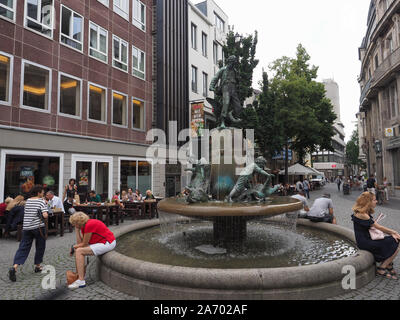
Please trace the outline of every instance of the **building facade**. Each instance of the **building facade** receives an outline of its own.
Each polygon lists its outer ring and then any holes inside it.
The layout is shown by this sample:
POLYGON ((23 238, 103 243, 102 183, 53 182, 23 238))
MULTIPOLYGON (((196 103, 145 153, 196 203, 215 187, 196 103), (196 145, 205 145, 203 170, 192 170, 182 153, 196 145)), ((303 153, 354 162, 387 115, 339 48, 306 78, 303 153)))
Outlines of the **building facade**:
POLYGON ((334 152, 324 150, 320 150, 317 152, 312 154, 311 161, 312 159, 313 168, 321 172, 325 173, 325 177, 329 178, 333 178, 337 176, 343 176, 345 173, 345 146, 346 148, 344 126, 341 121, 340 100, 339 86, 333 79, 328 79, 323 81, 326 91, 326 96, 331 102, 333 106, 333 110, 337 117, 333 125, 335 133, 335 135, 332 139, 332 145, 334 149, 334 152))
POLYGON ((79 194, 84 198, 89 190, 95 190, 104 200, 112 197, 115 190, 140 189, 143 193, 149 188, 157 195, 163 196, 163 182, 156 178, 159 174, 151 159, 146 159, 146 151, 150 142, 146 141, 146 133, 153 125, 153 4, 151 0, 93 0, 87 1, 65 0, 10 0, 0 4, 0 200, 7 196, 27 194, 34 184, 42 184, 60 195, 71 177, 77 180, 79 194))
POLYGON ((362 154, 367 160, 368 173, 377 175, 378 183, 382 183, 384 177, 388 178, 389 183, 395 186, 400 186, 400 120, 399 99, 400 77, 399 73, 400 67, 400 0, 372 0, 370 6, 367 23, 367 31, 359 51, 359 56, 361 63, 361 70, 359 81, 361 90, 360 111, 357 115, 359 124, 360 143, 362 150, 362 154))

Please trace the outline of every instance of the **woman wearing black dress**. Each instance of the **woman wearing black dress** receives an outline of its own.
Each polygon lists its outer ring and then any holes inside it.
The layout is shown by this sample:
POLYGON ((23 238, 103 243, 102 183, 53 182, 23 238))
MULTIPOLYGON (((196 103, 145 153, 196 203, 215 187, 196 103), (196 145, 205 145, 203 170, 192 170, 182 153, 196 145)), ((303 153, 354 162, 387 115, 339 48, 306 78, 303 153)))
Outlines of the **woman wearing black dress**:
POLYGON ((372 215, 374 214, 377 203, 375 195, 369 192, 365 192, 358 198, 354 207, 353 208, 354 214, 352 218, 354 225, 355 238, 359 249, 371 252, 374 256, 376 262, 381 263, 379 267, 377 267, 377 274, 387 278, 397 280, 397 274, 393 268, 393 261, 400 249, 399 244, 400 234, 393 230, 383 227, 374 221, 372 215), (383 240, 372 240, 369 231, 372 226, 390 236, 386 236, 383 240))

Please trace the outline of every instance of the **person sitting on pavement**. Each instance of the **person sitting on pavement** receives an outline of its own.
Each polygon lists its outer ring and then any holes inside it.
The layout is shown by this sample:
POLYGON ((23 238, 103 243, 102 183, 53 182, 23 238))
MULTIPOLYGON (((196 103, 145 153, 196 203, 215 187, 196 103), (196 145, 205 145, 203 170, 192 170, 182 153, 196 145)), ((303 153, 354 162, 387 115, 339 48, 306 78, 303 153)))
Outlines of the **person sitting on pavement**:
POLYGON ((74 246, 76 266, 79 277, 75 282, 68 286, 69 289, 76 289, 86 287, 85 276, 85 256, 100 256, 112 250, 116 247, 116 239, 114 235, 101 220, 91 219, 84 212, 77 212, 70 217, 69 221, 75 228, 77 244, 74 246))
POLYGON ((4 202, 0 204, 0 224, 2 224, 6 223, 7 219, 7 217, 8 211, 6 214, 6 209, 8 205, 12 200, 13 202, 13 198, 9 197, 7 197, 4 202))
POLYGON ((393 265, 393 261, 398 254, 400 249, 399 245, 400 233, 382 226, 373 220, 373 216, 377 203, 376 196, 370 192, 364 192, 357 200, 353 208, 353 213, 352 218, 357 245, 360 250, 365 250, 372 253, 376 262, 381 264, 377 269, 377 275, 390 279, 396 280, 398 279, 397 274, 394 270, 393 265), (381 240, 372 240, 369 230, 373 227, 390 236, 386 236, 381 240))
POLYGON ((332 202, 330 194, 325 194, 320 198, 316 199, 313 205, 310 210, 307 214, 307 219, 311 220, 313 222, 322 222, 334 224, 337 224, 337 222, 333 212, 333 202, 332 202))
POLYGON ((297 199, 301 201, 303 204, 303 209, 299 212, 298 217, 300 218, 304 218, 307 216, 307 212, 311 211, 310 210, 308 204, 308 202, 305 196, 305 192, 303 191, 301 191, 297 194, 290 197, 296 199, 297 199))

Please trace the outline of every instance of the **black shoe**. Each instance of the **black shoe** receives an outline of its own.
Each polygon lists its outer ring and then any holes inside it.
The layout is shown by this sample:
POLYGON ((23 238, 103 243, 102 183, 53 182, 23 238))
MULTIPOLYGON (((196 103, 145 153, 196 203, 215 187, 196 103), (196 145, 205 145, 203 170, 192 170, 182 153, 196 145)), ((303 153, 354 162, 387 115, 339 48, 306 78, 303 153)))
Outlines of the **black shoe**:
POLYGON ((15 282, 16 282, 16 272, 15 268, 11 268, 9 271, 9 273, 8 273, 10 281, 15 282))

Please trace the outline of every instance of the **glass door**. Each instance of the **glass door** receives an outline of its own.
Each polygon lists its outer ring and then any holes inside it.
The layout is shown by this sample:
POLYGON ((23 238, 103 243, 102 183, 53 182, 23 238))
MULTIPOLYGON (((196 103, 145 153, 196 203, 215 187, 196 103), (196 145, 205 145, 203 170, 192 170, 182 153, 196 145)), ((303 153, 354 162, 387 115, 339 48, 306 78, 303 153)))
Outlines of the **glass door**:
POLYGON ((96 185, 95 189, 97 193, 101 196, 102 202, 104 202, 108 199, 109 200, 111 199, 111 195, 109 193, 109 163, 105 162, 97 162, 96 165, 96 177, 95 182, 96 180, 96 185))
POLYGON ((92 162, 87 162, 79 161, 77 162, 76 163, 76 179, 78 191, 78 194, 80 197, 81 202, 85 202, 87 200, 89 193, 92 189, 92 162))

